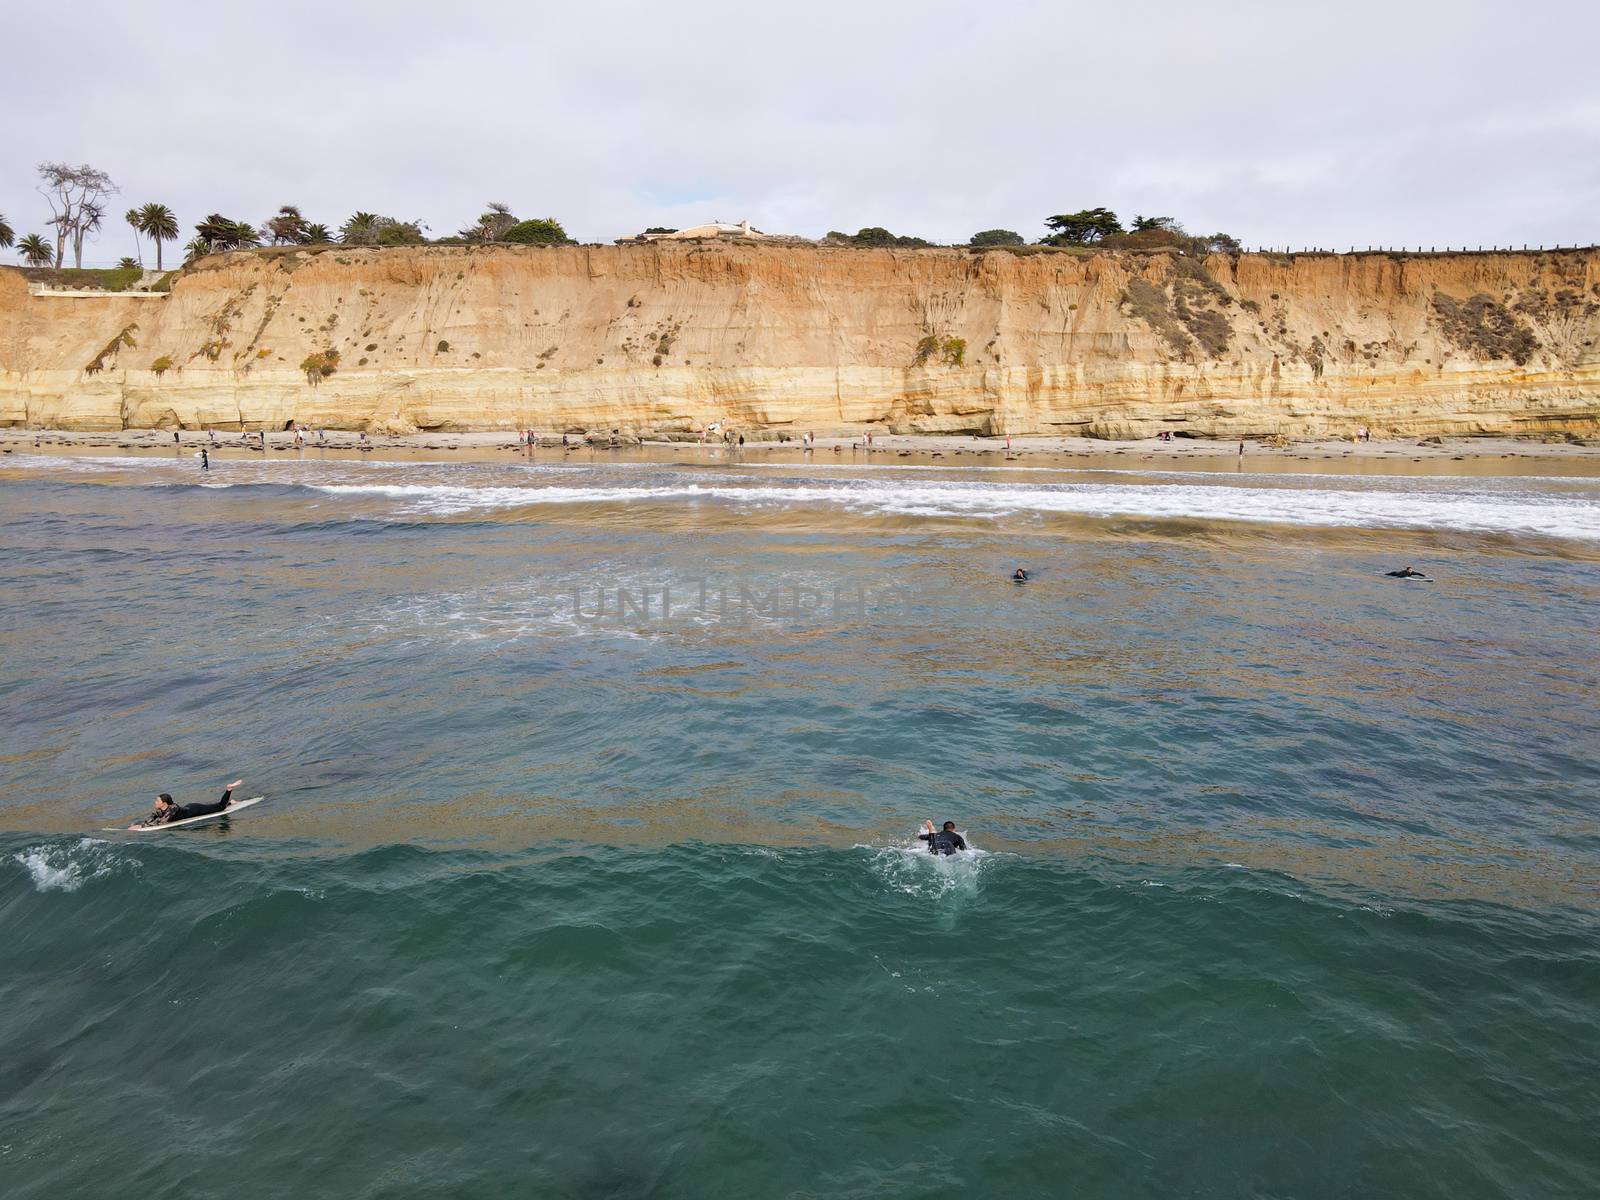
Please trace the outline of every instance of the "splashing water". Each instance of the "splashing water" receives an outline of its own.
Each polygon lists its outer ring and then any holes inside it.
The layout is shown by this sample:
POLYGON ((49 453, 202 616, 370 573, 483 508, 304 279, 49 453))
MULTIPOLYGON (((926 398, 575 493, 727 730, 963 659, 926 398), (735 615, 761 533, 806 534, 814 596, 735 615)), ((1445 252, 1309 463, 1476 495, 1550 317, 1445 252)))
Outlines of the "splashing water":
POLYGON ((76 892, 85 882, 105 876, 125 865, 137 865, 117 855, 109 844, 90 838, 83 838, 73 845, 49 844, 31 847, 12 856, 28 873, 36 889, 41 892, 57 891, 76 892))
POLYGON ((971 845, 969 849, 949 855, 933 854, 922 844, 877 846, 857 845, 856 849, 870 851, 871 869, 885 887, 891 891, 935 901, 950 896, 973 897, 979 895, 981 878, 997 856, 971 845))

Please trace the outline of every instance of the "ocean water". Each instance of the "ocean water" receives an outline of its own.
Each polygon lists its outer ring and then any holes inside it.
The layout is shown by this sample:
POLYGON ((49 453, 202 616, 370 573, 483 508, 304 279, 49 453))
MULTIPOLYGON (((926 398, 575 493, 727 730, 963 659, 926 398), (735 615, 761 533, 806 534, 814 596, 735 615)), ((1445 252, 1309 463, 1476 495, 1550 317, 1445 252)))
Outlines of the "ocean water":
POLYGON ((7 1197, 546 1196, 1582 1196, 1600 1188, 1600 480, 1046 469, 689 454, 675 461, 582 453, 535 463, 225 459, 203 477, 190 458, 8 456, 0 462, 0 1187, 7 1197), (266 804, 186 832, 118 834, 162 789, 198 801, 240 774, 266 804), (949 817, 967 832, 973 853, 939 861, 913 848, 917 824, 949 817), (1410 563, 1431 583, 1384 577, 1410 563))

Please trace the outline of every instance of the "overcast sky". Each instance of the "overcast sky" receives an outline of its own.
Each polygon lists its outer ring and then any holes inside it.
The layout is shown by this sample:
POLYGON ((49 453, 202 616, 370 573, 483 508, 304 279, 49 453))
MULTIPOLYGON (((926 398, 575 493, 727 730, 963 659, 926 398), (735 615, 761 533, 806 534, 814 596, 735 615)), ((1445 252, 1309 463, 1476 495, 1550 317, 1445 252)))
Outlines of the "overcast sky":
MULTIPOLYGON (((357 208, 424 222, 437 237, 471 222, 487 200, 504 200, 520 216, 555 216, 585 242, 718 218, 809 236, 876 225, 947 242, 996 226, 1039 237, 1045 215, 1090 206, 1180 218, 1192 232, 1230 231, 1250 245, 1566 243, 1600 241, 1600 4, 1592 0, 1452 1, 1321 4, 1150 2, 833 3, 437 3, 352 0, 45 4, 6 4, 6 55, 0 74, 0 208, 19 234, 46 231, 34 166, 45 158, 92 163, 121 185, 114 212, 155 199, 174 207, 185 234, 209 211, 258 224, 285 202, 334 227, 357 208)), ((132 252, 132 233, 117 219, 88 253, 98 263, 132 252)))

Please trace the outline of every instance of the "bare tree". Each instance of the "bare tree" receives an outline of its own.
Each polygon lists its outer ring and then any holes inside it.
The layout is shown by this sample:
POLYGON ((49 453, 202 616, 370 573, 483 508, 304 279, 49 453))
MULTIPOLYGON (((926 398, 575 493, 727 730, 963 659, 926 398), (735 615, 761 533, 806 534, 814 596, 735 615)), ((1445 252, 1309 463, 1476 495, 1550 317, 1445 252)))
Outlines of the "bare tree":
POLYGON ((263 230, 270 238, 271 244, 306 244, 308 223, 303 217, 298 207, 290 205, 281 206, 277 214, 264 223, 263 230))
POLYGON ((77 267, 82 266, 82 246, 85 235, 98 229, 105 213, 104 198, 119 191, 108 174, 86 164, 42 163, 37 167, 42 182, 38 189, 50 205, 53 216, 48 223, 56 230, 55 267, 62 267, 67 241, 71 239, 77 267))
POLYGON ((503 240, 505 233, 518 222, 507 204, 496 202, 489 202, 487 211, 480 215, 476 224, 460 231, 458 235, 470 241, 497 242, 503 240))

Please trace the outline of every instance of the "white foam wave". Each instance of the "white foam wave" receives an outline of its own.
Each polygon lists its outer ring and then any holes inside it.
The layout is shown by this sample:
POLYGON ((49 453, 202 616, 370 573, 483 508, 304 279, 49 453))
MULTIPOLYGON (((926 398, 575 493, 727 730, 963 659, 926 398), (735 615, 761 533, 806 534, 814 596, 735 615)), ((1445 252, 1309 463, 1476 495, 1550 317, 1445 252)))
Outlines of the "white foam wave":
POLYGON ((975 895, 979 889, 982 874, 993 857, 989 852, 972 846, 968 838, 968 849, 948 855, 930 853, 924 844, 858 845, 854 849, 870 851, 872 870, 890 890, 928 899, 936 899, 949 895, 975 895))
MULTIPOLYGON (((1225 479, 1203 472, 1135 472, 1138 478, 1109 478, 1104 470, 1051 478, 992 473, 986 477, 944 478, 885 463, 894 474, 830 473, 826 464, 809 477, 794 478, 778 472, 715 472, 643 464, 503 466, 417 463, 283 464, 238 464, 203 481, 210 488, 276 483, 297 486, 336 500, 389 502, 379 515, 449 516, 542 506, 715 504, 745 511, 827 506, 862 513, 941 518, 991 519, 1020 514, 1064 514, 1090 517, 1241 522, 1300 526, 1442 530, 1538 536, 1600 542, 1600 483, 1570 480, 1236 475, 1225 479)), ((86 472, 125 470, 131 459, 66 458, 40 455, 3 464, 86 472)), ((195 474, 164 464, 153 468, 160 476, 195 481, 195 474)))
POLYGON ((6 456, 0 460, 0 469, 33 470, 49 471, 61 473, 102 473, 129 469, 130 465, 139 465, 141 460, 111 455, 82 455, 72 456, 43 453, 26 453, 6 456))
POLYGON ((643 484, 636 486, 471 486, 444 484, 320 485, 315 490, 338 497, 391 499, 402 502, 409 513, 440 516, 539 505, 717 502, 748 509, 826 505, 857 511, 913 516, 992 518, 1021 513, 1074 514, 1104 518, 1192 519, 1331 527, 1430 529, 1534 535, 1600 542, 1600 496, 1579 493, 1424 487, 1386 489, 1194 484, 1063 483, 1030 485, 960 481, 887 482, 868 480, 818 481, 789 485, 741 485, 689 483, 643 484))
POLYGON ((55 891, 72 892, 77 890, 87 881, 107 875, 124 862, 108 844, 91 838, 83 838, 74 845, 44 845, 31 847, 12 856, 27 872, 39 892, 55 891))

